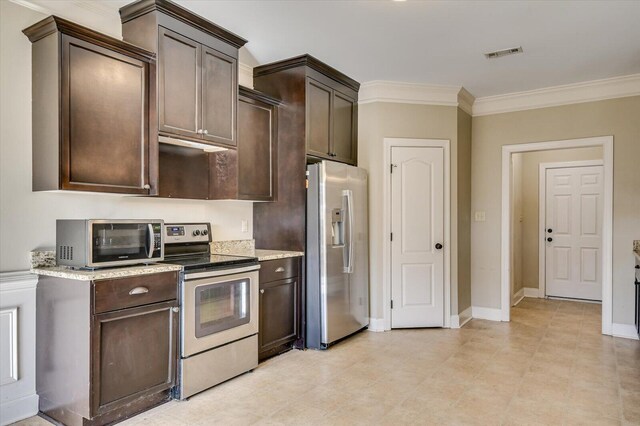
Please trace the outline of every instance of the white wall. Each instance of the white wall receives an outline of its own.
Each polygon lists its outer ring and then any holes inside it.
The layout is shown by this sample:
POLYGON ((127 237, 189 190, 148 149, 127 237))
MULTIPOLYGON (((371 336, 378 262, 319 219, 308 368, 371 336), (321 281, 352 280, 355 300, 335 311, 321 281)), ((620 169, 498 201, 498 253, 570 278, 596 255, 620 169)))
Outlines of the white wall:
MULTIPOLYGON (((168 221, 208 221, 212 223, 213 238, 219 240, 252 238, 252 203, 236 201, 197 201, 159 199, 63 192, 49 193, 31 192, 31 42, 20 32, 26 27, 42 19, 45 15, 4 0, 0 4, 0 91, 1 95, 0 124, 0 271, 8 271, 29 269, 28 252, 35 248, 46 248, 55 246, 55 219, 60 218, 159 218, 168 221), (241 232, 241 220, 248 221, 248 232, 241 232)), ((110 33, 120 33, 119 29, 115 28, 110 33)), ((77 23, 84 24, 78 17, 77 23)))

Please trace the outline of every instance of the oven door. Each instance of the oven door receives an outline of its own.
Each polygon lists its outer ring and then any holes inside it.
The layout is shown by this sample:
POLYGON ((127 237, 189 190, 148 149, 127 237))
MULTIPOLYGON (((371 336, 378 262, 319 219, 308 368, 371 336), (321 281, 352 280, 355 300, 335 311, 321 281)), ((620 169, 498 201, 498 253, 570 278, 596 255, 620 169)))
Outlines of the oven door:
POLYGON ((205 273, 185 274, 185 278, 182 288, 182 343, 181 347, 182 357, 187 357, 252 335, 258 333, 258 273, 259 265, 241 268, 205 273))

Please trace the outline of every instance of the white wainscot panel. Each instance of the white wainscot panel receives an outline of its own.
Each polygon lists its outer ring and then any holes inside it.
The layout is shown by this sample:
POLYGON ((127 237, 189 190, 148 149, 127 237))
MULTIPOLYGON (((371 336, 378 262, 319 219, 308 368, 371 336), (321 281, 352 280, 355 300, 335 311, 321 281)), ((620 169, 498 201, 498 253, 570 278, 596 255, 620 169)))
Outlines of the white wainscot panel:
POLYGON ((17 337, 18 323, 18 307, 0 308, 0 386, 12 383, 18 381, 18 350, 17 345, 18 341, 17 337))
POLYGON ((38 411, 38 396, 36 392, 36 370, 35 366, 36 334, 36 292, 37 276, 26 272, 7 272, 0 274, 0 425, 6 425, 35 415, 38 411))

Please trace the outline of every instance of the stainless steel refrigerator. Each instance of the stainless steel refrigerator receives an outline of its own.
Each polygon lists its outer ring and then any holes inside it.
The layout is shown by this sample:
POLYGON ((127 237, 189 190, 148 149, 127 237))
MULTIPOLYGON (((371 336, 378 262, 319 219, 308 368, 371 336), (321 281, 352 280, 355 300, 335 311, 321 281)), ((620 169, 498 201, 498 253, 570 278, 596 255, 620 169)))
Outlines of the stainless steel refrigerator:
POLYGON ((369 322, 368 218, 367 172, 363 169, 329 160, 307 166, 309 183, 307 195, 306 290, 306 344, 308 348, 325 349, 333 343, 367 326, 369 322))

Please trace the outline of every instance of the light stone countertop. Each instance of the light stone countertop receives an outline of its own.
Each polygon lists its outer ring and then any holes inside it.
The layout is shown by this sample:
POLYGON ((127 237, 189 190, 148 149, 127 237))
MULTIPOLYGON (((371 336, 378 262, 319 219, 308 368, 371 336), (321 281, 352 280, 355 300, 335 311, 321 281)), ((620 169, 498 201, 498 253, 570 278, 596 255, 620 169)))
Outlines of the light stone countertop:
POLYGON ((275 250, 255 249, 254 252, 255 256, 261 261, 273 260, 278 259, 304 256, 304 252, 292 251, 275 250))
POLYGON ((53 266, 32 268, 31 272, 38 275, 85 281, 89 281, 105 279, 121 278, 135 276, 165 272, 176 271, 182 270, 182 266, 178 265, 164 264, 151 264, 149 265, 123 267, 94 270, 80 270, 74 269, 64 266, 53 266))
POLYGON ((230 255, 252 257, 256 257, 259 261, 263 261, 287 258, 304 256, 304 252, 292 251, 258 249, 248 248, 246 249, 239 249, 228 251, 223 252, 225 253, 214 253, 212 254, 230 255))
POLYGON ((257 257, 259 261, 263 261, 304 256, 304 252, 279 250, 259 249, 255 249, 255 240, 232 240, 228 241, 215 241, 211 243, 211 250, 212 254, 230 255, 253 257, 257 257))

